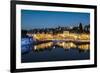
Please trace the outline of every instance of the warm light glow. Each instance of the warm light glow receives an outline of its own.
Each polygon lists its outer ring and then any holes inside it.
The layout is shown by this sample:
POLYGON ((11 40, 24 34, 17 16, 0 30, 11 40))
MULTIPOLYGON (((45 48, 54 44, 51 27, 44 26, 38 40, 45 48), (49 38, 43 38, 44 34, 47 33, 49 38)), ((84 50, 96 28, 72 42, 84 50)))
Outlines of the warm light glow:
POLYGON ((83 45, 79 45, 78 48, 80 48, 82 50, 89 50, 90 46, 89 44, 85 44, 83 45))
POLYGON ((48 42, 50 43, 45 43, 37 45, 34 46, 34 50, 39 50, 47 48, 52 46, 53 44, 53 42, 48 42))
MULTIPOLYGON (((64 49, 71 49, 72 47, 72 49, 76 48, 82 50, 89 50, 90 48, 90 44, 84 44, 76 45, 75 43, 71 42, 59 42, 55 43, 55 46, 56 45, 63 48, 64 49)), ((51 47, 56 47, 52 45, 54 45, 54 44, 53 42, 47 42, 49 43, 45 43, 39 44, 34 46, 34 50, 39 50, 37 51, 41 50, 44 50, 51 47)))
POLYGON ((72 48, 76 48, 76 45, 74 43, 70 42, 66 43, 67 42, 58 42, 57 45, 64 48, 65 50, 65 48, 69 49, 72 48))

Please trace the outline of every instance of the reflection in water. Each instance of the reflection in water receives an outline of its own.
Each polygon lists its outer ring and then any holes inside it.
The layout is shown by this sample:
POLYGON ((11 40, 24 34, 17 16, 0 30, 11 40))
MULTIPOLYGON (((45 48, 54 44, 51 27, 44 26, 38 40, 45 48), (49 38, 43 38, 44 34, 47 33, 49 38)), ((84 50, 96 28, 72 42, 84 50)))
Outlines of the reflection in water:
POLYGON ((44 43, 36 45, 34 45, 33 50, 37 51, 42 50, 43 50, 54 47, 54 48, 59 47, 61 47, 63 49, 70 49, 75 48, 79 50, 86 50, 84 51, 89 50, 90 46, 90 44, 80 44, 78 45, 72 42, 59 42, 55 43, 51 42, 47 42, 49 43, 44 43))
POLYGON ((49 42, 47 42, 39 44, 34 44, 36 45, 30 44, 32 45, 27 45, 21 46, 22 55, 21 56, 22 58, 21 59, 22 63, 27 62, 36 62, 49 61, 53 61, 68 60, 78 60, 89 59, 90 57, 90 50, 89 52, 90 48, 90 44, 88 43, 83 43, 69 42, 59 41, 53 42, 55 41, 51 42, 53 41, 49 42), (69 49, 68 50, 68 51, 65 50, 69 49))
POLYGON ((57 45, 65 49, 76 48, 77 47, 74 43, 70 42, 58 42, 57 45))
POLYGON ((47 42, 49 43, 44 43, 36 45, 35 45, 33 49, 36 51, 36 50, 40 51, 38 50, 44 50, 50 48, 52 45, 53 47, 53 42, 47 42))
POLYGON ((23 45, 22 44, 21 49, 22 54, 23 54, 27 53, 31 51, 31 45, 23 45))
POLYGON ((63 49, 70 49, 74 48, 72 49, 76 48, 77 50, 88 51, 90 48, 90 44, 80 44, 78 45, 72 42, 59 42, 55 43, 51 42, 46 42, 48 43, 44 43, 30 46, 31 45, 22 46, 22 53, 24 53, 25 51, 25 53, 30 51, 30 49, 33 49, 35 51, 44 51, 42 50, 46 51, 44 50, 49 50, 49 48, 53 49, 51 48, 61 47, 63 49))
POLYGON ((83 45, 79 45, 78 48, 81 50, 85 50, 85 51, 90 49, 90 44, 81 44, 83 45))

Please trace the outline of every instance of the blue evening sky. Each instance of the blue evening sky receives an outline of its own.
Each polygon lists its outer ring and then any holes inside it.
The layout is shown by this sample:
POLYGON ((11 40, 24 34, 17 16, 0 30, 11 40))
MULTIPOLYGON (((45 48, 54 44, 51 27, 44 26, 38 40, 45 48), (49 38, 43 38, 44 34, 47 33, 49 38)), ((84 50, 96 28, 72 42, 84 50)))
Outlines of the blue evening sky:
POLYGON ((29 29, 40 28, 54 28, 60 26, 66 27, 67 26, 78 26, 80 22, 85 25, 91 24, 90 23, 90 13, 84 13, 80 12, 82 13, 76 12, 63 12, 49 11, 44 11, 30 10, 21 10, 21 25, 22 29, 31 30, 29 29))

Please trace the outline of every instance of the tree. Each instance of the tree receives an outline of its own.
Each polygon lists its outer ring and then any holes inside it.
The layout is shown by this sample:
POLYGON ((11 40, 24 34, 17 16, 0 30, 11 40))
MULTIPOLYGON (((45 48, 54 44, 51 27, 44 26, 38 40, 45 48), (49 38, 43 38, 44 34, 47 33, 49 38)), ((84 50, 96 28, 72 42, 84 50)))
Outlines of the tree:
POLYGON ((85 25, 84 30, 85 32, 89 33, 90 31, 90 23, 89 25, 85 25))
POLYGON ((27 36, 26 33, 27 35, 27 30, 23 30, 22 28, 21 33, 21 37, 26 37, 27 36))
POLYGON ((83 30, 83 27, 81 22, 79 25, 79 30, 82 34, 83 30))

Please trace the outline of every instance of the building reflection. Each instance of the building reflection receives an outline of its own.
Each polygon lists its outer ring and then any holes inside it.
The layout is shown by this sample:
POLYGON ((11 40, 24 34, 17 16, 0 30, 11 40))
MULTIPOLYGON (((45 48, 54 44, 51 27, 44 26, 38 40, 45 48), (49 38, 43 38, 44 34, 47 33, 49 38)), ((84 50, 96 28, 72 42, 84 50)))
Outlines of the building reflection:
POLYGON ((79 45, 78 48, 81 50, 85 50, 86 51, 90 49, 90 44, 81 44, 83 45, 79 45))
POLYGON ((90 44, 83 44, 85 43, 76 44, 73 42, 56 42, 58 43, 51 42, 47 42, 49 43, 44 43, 36 45, 34 45, 33 49, 34 51, 38 51, 51 50, 54 48, 60 47, 61 48, 65 50, 70 49, 76 49, 82 51, 88 51, 90 48, 90 44))
POLYGON ((47 42, 49 43, 44 43, 36 45, 34 45, 33 50, 36 51, 42 51, 47 49, 48 51, 50 47, 51 48, 53 46, 53 42, 47 42))
POLYGON ((76 48, 77 47, 74 43, 70 42, 58 42, 57 45, 65 49, 76 48))

